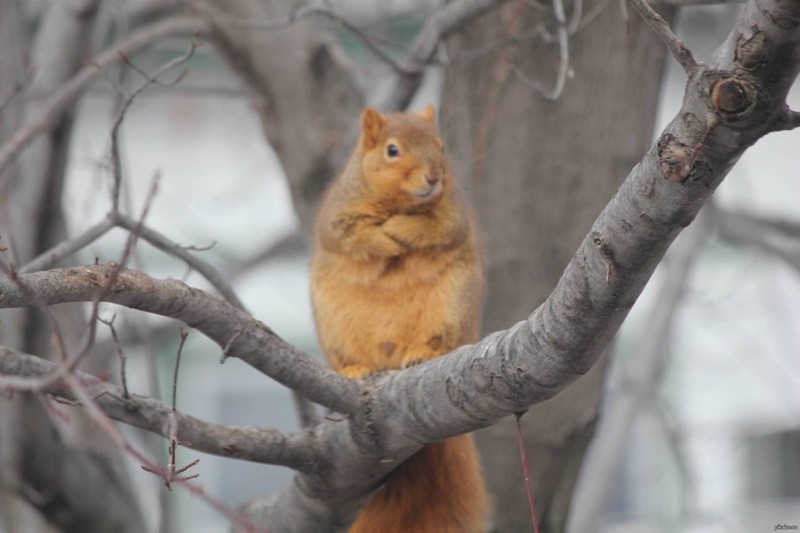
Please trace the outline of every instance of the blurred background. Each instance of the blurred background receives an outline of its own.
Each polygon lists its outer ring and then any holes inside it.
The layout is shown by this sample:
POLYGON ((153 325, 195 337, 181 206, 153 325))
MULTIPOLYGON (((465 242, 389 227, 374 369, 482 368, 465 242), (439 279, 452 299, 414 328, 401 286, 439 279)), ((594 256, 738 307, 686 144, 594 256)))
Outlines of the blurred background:
MULTIPOLYGON (((622 327, 605 374, 599 422, 591 412, 585 425, 596 437, 582 461, 573 500, 593 507, 592 531, 608 533, 773 531, 776 525, 800 525, 800 175, 800 132, 772 133, 746 152, 692 226, 680 236, 622 327), (603 497, 584 482, 601 481, 603 497)), ((319 357, 309 301, 307 232, 293 205, 293 194, 280 157, 267 142, 251 90, 213 41, 201 46, 190 60, 163 77, 168 80, 185 68, 187 75, 175 87, 150 86, 134 100, 119 131, 123 173, 122 208, 137 217, 155 175, 159 188, 145 222, 181 245, 199 248, 195 253, 224 273, 249 311, 298 348, 319 357)), ((215 422, 293 429, 298 425, 288 390, 232 358, 219 365, 220 348, 194 331, 184 349, 177 408, 199 418, 215 422)), ((109 208, 109 136, 120 97, 114 85, 137 86, 138 74, 97 76, 77 102, 69 145, 62 202, 67 233, 74 236, 102 219, 109 208)), ((118 316, 115 323, 128 356, 129 385, 134 392, 168 397, 179 334, 176 322, 104 305, 100 317, 118 316)), ((488 163, 477 177, 474 169, 491 156, 467 148, 463 139, 464 83, 445 61, 427 67, 410 109, 433 101, 441 111, 440 125, 462 182, 475 201, 487 181, 496 180, 488 163)), ((380 2, 342 0, 329 3, 338 15, 367 32, 399 59, 440 4, 427 0, 380 2)), ((179 464, 200 458, 196 471, 205 490, 233 507, 286 486, 293 475, 288 469, 229 460, 180 449, 179 464)), ((707 60, 729 33, 740 5, 686 6, 672 14, 673 28, 700 60, 707 60)), ((328 20, 324 26, 350 60, 366 102, 379 105, 395 85, 391 69, 346 28, 328 20)), ((172 531, 215 532, 227 530, 227 520, 185 491, 170 492, 169 521, 156 512, 149 515, 151 529, 166 521, 172 531)), ((679 109, 687 79, 678 64, 667 56, 657 95, 653 130, 629 151, 646 149, 679 109)), ((213 290, 206 280, 180 261, 140 241, 129 263, 155 277, 182 279, 192 286, 213 290)), ((117 260, 128 234, 117 228, 90 245, 72 264, 117 260)), ((187 36, 163 38, 134 62, 147 72, 186 52, 187 36)), ((164 497, 160 481, 130 464, 131 479, 145 506, 159 507, 164 497)), ((524 83, 516 84, 542 112, 517 111, 520 122, 544 123, 558 106, 524 83)), ((579 51, 566 74, 564 97, 596 67, 583 65, 579 51)), ((582 114, 593 115, 625 96, 599 90, 582 114)), ((584 11, 623 21, 619 4, 585 1, 584 11)), ((165 458, 165 446, 137 431, 125 429, 133 442, 165 458)), ((452 68, 474 72, 478 92, 487 70, 466 60, 452 68)), ((546 161, 524 178, 549 183, 536 170, 566 168, 565 161, 546 161)), ((533 262, 550 254, 550 244, 534 244, 523 258, 533 262)), ((492 451, 517 465, 516 448, 494 442, 492 451)), ((496 224, 489 219, 484 238, 493 265, 496 224)), ((617 184, 644 152, 640 150, 618 165, 617 184)), ((485 332, 513 324, 507 317, 488 318, 485 332)), ((522 1, 532 18, 551 5, 522 1)), ((800 86, 788 97, 791 108, 800 109, 800 86)), ((107 328, 100 328, 99 344, 113 347, 107 328)), ((110 18, 137 2, 114 3, 110 18)), ((566 142, 558 129, 547 132, 552 143, 566 142)), ((548 228, 542 239, 559 240, 558 228, 548 228)), ((521 474, 509 490, 524 496, 521 474)), ((576 222, 575 235, 585 235, 589 224, 576 222)), ((558 63, 551 41, 542 51, 558 63)), ((496 513, 502 516, 506 499, 496 499, 496 513)), ((487 104, 512 100, 505 91, 487 104)), ((531 312, 537 303, 527 300, 519 308, 531 312)), ((597 191, 600 208, 611 197, 597 191)), ((549 473, 533 474, 534 486, 549 473)), ((618 23, 623 32, 636 22, 618 23)), ((522 420, 535 424, 533 412, 522 420)), ((616 102, 615 114, 627 103, 616 102)), ((565 243, 574 250, 579 240, 565 243)))

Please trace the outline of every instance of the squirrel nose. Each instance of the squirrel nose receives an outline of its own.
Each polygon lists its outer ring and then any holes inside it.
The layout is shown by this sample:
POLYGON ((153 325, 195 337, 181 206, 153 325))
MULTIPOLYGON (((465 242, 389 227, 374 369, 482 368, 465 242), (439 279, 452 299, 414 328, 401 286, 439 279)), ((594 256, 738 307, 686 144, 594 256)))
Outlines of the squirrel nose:
POLYGON ((431 186, 433 186, 437 184, 440 180, 441 179, 437 176, 429 174, 428 173, 425 177, 426 182, 431 186))

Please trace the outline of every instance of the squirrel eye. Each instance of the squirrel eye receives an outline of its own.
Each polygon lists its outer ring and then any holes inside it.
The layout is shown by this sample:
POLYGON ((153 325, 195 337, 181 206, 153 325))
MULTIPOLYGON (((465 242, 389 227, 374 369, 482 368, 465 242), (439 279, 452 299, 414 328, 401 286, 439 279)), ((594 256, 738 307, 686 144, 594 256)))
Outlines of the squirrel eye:
POLYGON ((396 157, 399 155, 400 151, 396 144, 387 144, 386 152, 389 157, 396 157))

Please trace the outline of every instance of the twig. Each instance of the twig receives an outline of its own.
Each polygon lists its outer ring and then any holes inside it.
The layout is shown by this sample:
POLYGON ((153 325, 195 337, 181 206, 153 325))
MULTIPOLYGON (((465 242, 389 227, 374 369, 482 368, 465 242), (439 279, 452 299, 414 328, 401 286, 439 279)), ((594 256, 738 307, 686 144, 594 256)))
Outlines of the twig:
MULTIPOLYGON (((131 444, 113 424, 76 377, 68 373, 65 377, 65 381, 69 389, 84 408, 91 419, 103 431, 122 449, 141 464, 142 468, 163 477, 163 469, 149 460, 131 444)), ((228 507, 218 500, 205 493, 203 489, 188 483, 188 479, 183 479, 179 477, 172 480, 199 497, 233 522, 249 531, 256 531, 255 525, 240 513, 228 507)))
POLYGON ((188 337, 189 333, 181 327, 180 332, 180 341, 177 352, 174 370, 172 393, 172 411, 175 412, 176 408, 177 388, 180 363, 183 348, 188 337))
POLYGON ((723 209, 714 204, 712 202, 709 206, 709 211, 715 212, 716 216, 721 217, 719 223, 724 227, 729 224, 733 224, 741 222, 767 230, 781 236, 793 239, 800 239, 800 221, 796 221, 785 218, 776 218, 766 217, 740 212, 734 212, 723 209))
MULTIPOLYGON (((162 251, 182 260, 208 280, 223 298, 238 308, 244 310, 244 305, 238 297, 230 284, 220 272, 209 263, 195 256, 179 245, 155 230, 142 224, 139 228, 140 238, 162 251)), ((136 227, 136 223, 126 215, 118 214, 114 216, 115 225, 131 231, 136 227)))
MULTIPOLYGON (((781 227, 783 221, 773 221, 760 219, 756 217, 739 213, 732 213, 715 206, 708 210, 717 222, 720 234, 723 238, 760 249, 783 261, 798 273, 800 273, 800 253, 789 251, 786 246, 782 246, 770 238, 770 233, 785 236, 789 236, 795 240, 800 238, 800 228, 794 228, 796 232, 784 233, 785 229, 781 227)), ((791 227, 793 223, 785 222, 791 227)))
POLYGON ((24 265, 19 270, 20 273, 26 273, 48 269, 63 259, 82 249, 107 233, 115 224, 111 218, 105 218, 100 222, 92 226, 79 235, 68 240, 62 241, 49 250, 44 252, 24 265))
POLYGON ((199 252, 208 251, 214 248, 218 244, 216 240, 212 240, 211 243, 202 246, 198 245, 192 245, 182 246, 183 249, 187 251, 192 251, 199 252))
POLYGON ((146 466, 142 466, 142 468, 163 478, 167 489, 171 491, 171 483, 178 481, 187 481, 199 477, 199 474, 185 476, 181 475, 199 463, 199 459, 192 462, 181 468, 176 470, 177 459, 176 461, 177 447, 179 443, 178 436, 178 426, 176 405, 178 380, 181 357, 183 348, 188 337, 188 332, 182 328, 180 330, 180 341, 177 352, 174 370, 172 392, 172 407, 168 417, 169 423, 169 462, 165 473, 162 469, 154 470, 146 466))
POLYGON ((117 315, 113 314, 110 320, 105 320, 99 317, 98 320, 102 323, 108 326, 111 332, 113 341, 115 345, 117 353, 120 359, 120 380, 124 399, 128 399, 130 396, 127 384, 126 371, 127 356, 122 347, 118 337, 114 323, 117 315))
POLYGON ((691 77, 696 71, 699 65, 694 58, 692 52, 686 46, 672 31, 668 23, 656 12, 652 8, 645 0, 628 0, 633 7, 669 49, 673 56, 683 68, 687 75, 691 77))
POLYGON ((521 418, 524 413, 515 413, 516 424, 518 435, 518 444, 521 466, 524 478, 525 486, 533 525, 534 533, 539 533, 537 515, 535 505, 532 485, 530 477, 528 460, 525 448, 524 437, 521 425, 521 418))
POLYGON ((201 20, 192 17, 178 16, 173 18, 162 20, 140 29, 125 39, 113 45, 107 50, 94 58, 63 85, 60 90, 53 94, 39 106, 38 117, 18 130, 10 139, 0 146, 0 175, 4 171, 22 149, 26 147, 32 140, 53 126, 74 102, 84 89, 97 75, 100 70, 107 68, 120 60, 120 51, 128 57, 136 54, 160 38, 170 35, 193 32, 206 27, 201 20))
MULTIPOLYGON (((110 270, 105 272, 104 282, 100 285, 99 290, 95 291, 91 301, 91 312, 88 321, 88 330, 81 345, 69 359, 64 364, 66 373, 72 372, 83 358, 87 355, 94 344, 96 337, 97 324, 100 304, 116 282, 120 273, 124 268, 138 238, 138 233, 135 228, 129 234, 124 249, 118 262, 109 264, 110 270)), ((149 211, 153 199, 156 193, 159 175, 157 173, 153 179, 139 219, 138 226, 142 225, 149 211)))
POLYGON ((404 109, 410 102, 417 90, 422 80, 422 72, 433 56, 441 40, 465 25, 469 21, 508 0, 457 0, 449 3, 428 18, 422 29, 415 39, 402 63, 407 74, 399 78, 389 96, 381 103, 380 107, 391 110, 404 109))
MULTIPOLYGON (((151 73, 147 73, 135 66, 124 52, 119 52, 122 60, 143 76, 146 81, 125 97, 115 115, 111 132, 111 161, 113 182, 112 193, 112 212, 116 214, 119 210, 119 198, 122 179, 122 174, 118 140, 120 127, 126 112, 137 96, 149 86, 157 82, 159 77, 176 66, 183 64, 192 57, 197 47, 201 44, 198 38, 196 31, 192 36, 190 47, 185 53, 169 61, 156 69, 151 73)), ((187 71, 183 70, 168 86, 173 86, 183 79, 187 71)))
POLYGON ((567 24, 562 0, 552 0, 553 6, 553 10, 558 26, 556 31, 559 48, 559 58, 558 69, 554 85, 551 90, 546 90, 541 84, 534 80, 529 78, 516 67, 512 67, 512 70, 519 79, 539 93, 543 97, 549 100, 554 101, 558 99, 562 93, 569 69, 569 41, 568 43, 569 30, 567 24))
POLYGON ((239 328, 234 334, 226 344, 223 348, 222 353, 220 360, 220 364, 224 364, 227 359, 229 355, 229 351, 236 340, 241 336, 244 331, 244 328, 239 328))
POLYGON ((350 22, 327 6, 307 4, 296 7, 286 16, 269 20, 249 20, 233 17, 208 4, 196 1, 189 1, 190 6, 227 25, 250 30, 274 30, 288 28, 310 15, 316 15, 321 16, 341 26, 365 45, 368 50, 398 73, 402 75, 410 73, 400 64, 390 56, 375 42, 375 38, 369 35, 363 30, 350 22))
POLYGON ((260 252, 236 264, 231 268, 228 269, 231 277, 237 277, 247 272, 256 266, 276 258, 288 255, 306 253, 309 248, 307 238, 300 232, 295 230, 263 248, 260 252))
POLYGON ((573 5, 573 12, 570 18, 570 21, 567 27, 569 35, 574 35, 578 30, 580 26, 583 12, 583 4, 582 0, 574 0, 573 5))
POLYGON ((0 97, 0 112, 2 112, 16 97, 24 92, 29 85, 32 77, 32 71, 30 71, 25 79, 15 84, 11 91, 4 95, 0 97))

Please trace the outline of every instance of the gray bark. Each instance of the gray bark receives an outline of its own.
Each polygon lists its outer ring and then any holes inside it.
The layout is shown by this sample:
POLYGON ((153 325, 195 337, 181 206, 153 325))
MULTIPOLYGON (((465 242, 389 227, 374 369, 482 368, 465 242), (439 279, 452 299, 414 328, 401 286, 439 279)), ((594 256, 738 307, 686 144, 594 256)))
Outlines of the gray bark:
MULTIPOLYGON (((575 74, 556 101, 547 100, 514 74, 514 67, 549 87, 554 81, 559 47, 534 38, 476 61, 456 62, 446 69, 442 121, 456 172, 470 193, 482 229, 488 275, 488 297, 483 320, 486 332, 521 319, 545 300, 590 225, 619 186, 625 174, 646 149, 652 135, 666 49, 640 18, 633 16, 626 26, 615 3, 609 3, 600 15, 569 39, 569 58, 575 74)), ((562 531, 583 454, 594 432, 606 366, 606 357, 557 397, 532 408, 522 419, 536 505, 542 532, 562 531)), ((523 531, 530 527, 531 519, 519 464, 516 423, 510 418, 477 433, 489 487, 498 502, 493 531, 523 531)), ((449 41, 451 56, 526 31, 548 20, 543 12, 513 1, 449 41)))

